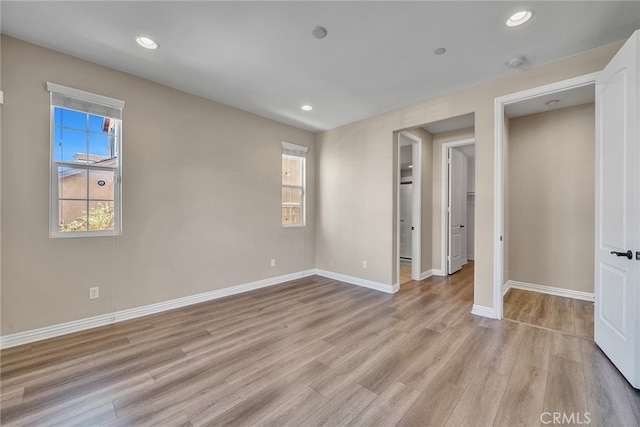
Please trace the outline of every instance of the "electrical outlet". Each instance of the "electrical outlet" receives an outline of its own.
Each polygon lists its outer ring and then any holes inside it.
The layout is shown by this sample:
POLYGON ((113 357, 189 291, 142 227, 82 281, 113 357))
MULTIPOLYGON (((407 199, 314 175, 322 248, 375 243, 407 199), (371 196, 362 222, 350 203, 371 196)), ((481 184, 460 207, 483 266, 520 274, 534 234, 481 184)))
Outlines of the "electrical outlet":
POLYGON ((271 267, 275 267, 276 265, 276 261, 275 259, 271 259, 271 267))
POLYGON ((93 287, 89 288, 89 299, 98 299, 99 297, 99 287, 93 287))
POLYGON ((368 268, 368 264, 367 261, 362 261, 362 267, 363 269, 367 269, 368 268))

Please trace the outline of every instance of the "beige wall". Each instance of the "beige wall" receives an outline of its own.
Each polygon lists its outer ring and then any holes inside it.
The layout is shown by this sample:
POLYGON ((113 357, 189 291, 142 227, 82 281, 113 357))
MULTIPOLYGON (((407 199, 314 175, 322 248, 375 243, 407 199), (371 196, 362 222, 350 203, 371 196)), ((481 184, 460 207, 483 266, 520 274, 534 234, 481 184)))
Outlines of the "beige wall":
MULTIPOLYGON (((318 193, 316 247, 316 267, 391 285, 394 281, 396 265, 394 246, 396 231, 394 219, 394 131, 475 112, 476 164, 476 227, 475 282, 474 303, 480 306, 493 307, 494 179, 494 113, 494 98, 515 92, 598 71, 609 61, 623 43, 619 42, 546 65, 522 71, 515 71, 510 76, 461 90, 322 133, 317 135, 318 174, 318 193), (361 260, 368 260, 369 267, 366 271, 360 268, 361 260)), ((434 143, 434 159, 438 158, 434 143)))
MULTIPOLYGON (((394 132, 469 113, 475 113, 476 161, 476 222, 475 305, 493 306, 493 102, 495 97, 601 70, 621 45, 622 41, 537 68, 515 72, 510 76, 468 88, 315 135, 132 76, 2 36, 1 71, 5 102, 2 108, 1 154, 2 234, 1 239, 2 335, 159 302, 314 267, 392 285, 396 277, 394 205, 394 132), (123 135, 123 237, 48 239, 49 159, 49 112, 46 80, 125 100, 123 135), (284 229, 280 226, 280 144, 282 140, 309 146, 307 227, 284 229), (100 286, 101 299, 88 301, 88 286, 100 286), (24 175, 24 159, 29 159, 30 174, 24 175), (277 268, 269 268, 269 259, 277 258, 277 268), (369 269, 361 269, 361 260, 368 260, 369 269), (17 175, 25 180, 14 186, 17 175)), ((434 143, 432 164, 439 163, 434 143)), ((439 212, 434 200, 432 212, 439 212)), ((434 216, 433 230, 439 229, 434 216)))
POLYGON ((592 103, 513 119, 510 119, 508 167, 510 171, 509 184, 509 210, 511 214, 509 224, 509 278, 512 280, 585 292, 594 292, 594 240, 595 220, 594 216, 595 196, 595 106, 592 103))
POLYGON ((2 110, 1 151, 2 212, 1 261, 2 299, 1 315, 3 335, 150 304, 313 268, 315 264, 315 151, 313 134, 88 62, 2 36, 2 88, 6 94, 2 110), (49 239, 49 95, 44 86, 49 81, 124 100, 122 153, 123 169, 123 236, 117 237, 49 239), (307 228, 282 228, 280 223, 281 171, 281 144, 283 140, 309 147, 307 228), (88 287, 100 286, 100 300, 88 300, 88 287), (272 257, 278 262, 275 268, 269 267, 272 257))

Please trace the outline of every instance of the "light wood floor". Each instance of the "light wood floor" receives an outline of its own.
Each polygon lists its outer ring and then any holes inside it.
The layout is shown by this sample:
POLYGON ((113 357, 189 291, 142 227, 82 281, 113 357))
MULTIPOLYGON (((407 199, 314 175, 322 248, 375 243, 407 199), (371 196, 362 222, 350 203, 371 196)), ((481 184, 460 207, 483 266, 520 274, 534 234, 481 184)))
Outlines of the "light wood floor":
POLYGON ((589 413, 592 426, 636 426, 640 421, 640 392, 634 391, 590 340, 510 321, 497 321, 471 315, 473 288, 473 267, 471 263, 454 275, 404 284, 398 293, 391 295, 314 276, 278 286, 2 351, 1 355, 1 421, 3 425, 155 425, 338 426, 342 425, 417 426, 539 426, 542 412, 589 413))
POLYGON ((413 268, 409 265, 400 265, 400 284, 404 284, 412 280, 411 277, 411 268, 413 268))
POLYGON ((593 339, 594 306, 592 302, 545 294, 517 289, 510 289, 504 297, 504 318, 559 331, 582 338, 593 339))

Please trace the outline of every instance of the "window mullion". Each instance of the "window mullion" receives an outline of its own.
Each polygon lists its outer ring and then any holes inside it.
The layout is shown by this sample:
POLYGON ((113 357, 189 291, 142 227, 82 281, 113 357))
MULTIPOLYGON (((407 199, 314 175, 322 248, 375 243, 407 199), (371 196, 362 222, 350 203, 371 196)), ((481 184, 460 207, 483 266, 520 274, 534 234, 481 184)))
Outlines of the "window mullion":
POLYGON ((118 168, 117 166, 108 166, 93 164, 77 163, 73 162, 57 161, 53 161, 55 167, 66 167, 76 169, 82 169, 104 171, 110 171, 117 172, 118 168))

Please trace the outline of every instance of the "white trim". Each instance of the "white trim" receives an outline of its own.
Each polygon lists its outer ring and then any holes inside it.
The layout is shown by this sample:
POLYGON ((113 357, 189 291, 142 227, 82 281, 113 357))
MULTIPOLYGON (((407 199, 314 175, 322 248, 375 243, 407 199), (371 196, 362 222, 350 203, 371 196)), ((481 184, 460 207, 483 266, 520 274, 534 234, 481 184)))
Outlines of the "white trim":
POLYGON ((503 243, 501 239, 504 229, 504 165, 503 161, 504 131, 504 106, 508 104, 587 85, 594 84, 598 72, 596 72, 538 87, 495 98, 494 103, 494 214, 493 283, 493 299, 497 318, 501 319, 503 315, 503 243))
POLYGON ((448 190, 449 185, 448 180, 448 154, 450 148, 468 145, 475 144, 475 138, 469 138, 451 142, 443 143, 441 149, 442 164, 441 165, 441 255, 441 269, 443 273, 442 276, 446 276, 449 270, 447 257, 448 249, 448 190))
POLYGON ((474 304, 472 308, 471 313, 472 314, 484 317, 495 319, 497 318, 495 310, 492 308, 478 305, 474 304))
POLYGON ((302 157, 306 157, 306 153, 308 153, 308 147, 283 141, 282 140, 281 145, 284 154, 292 155, 302 157))
POLYGON ((444 269, 432 269, 432 275, 435 276, 446 276, 446 273, 444 269))
POLYGON ((315 270, 308 270, 247 283, 162 302, 100 315, 18 333, 0 337, 0 349, 3 349, 59 336, 144 316, 203 302, 279 284, 315 274, 315 270))
POLYGON ((420 280, 424 280, 430 277, 434 274, 433 271, 435 270, 431 269, 421 273, 420 278, 420 280))
POLYGON ((504 297, 511 287, 510 282, 512 281, 506 281, 502 286, 502 295, 503 299, 504 297))
MULTIPOLYGON (((398 141, 397 156, 398 182, 396 188, 397 197, 395 209, 397 221, 396 228, 397 237, 396 248, 396 259, 400 260, 400 220, 399 215, 401 175, 401 147, 409 145, 409 143, 402 144, 400 141, 401 136, 411 141, 412 151, 412 217, 413 221, 412 240, 412 250, 411 276, 412 280, 420 280, 421 260, 421 228, 422 212, 421 208, 422 204, 422 139, 406 131, 400 131, 398 134, 398 141)), ((398 262, 397 269, 397 282, 400 283, 400 269, 398 262)))
POLYGON ((313 272, 318 275, 324 277, 355 285, 368 288, 387 293, 396 293, 399 289, 399 284, 389 285, 360 278, 319 269, 315 269, 313 272))
POLYGON ((507 290, 512 288, 558 296, 587 301, 594 302, 595 298, 593 293, 573 290, 542 285, 524 282, 510 280, 505 284, 507 290))
POLYGON ((58 93, 71 97, 79 99, 84 101, 116 108, 121 110, 124 108, 125 102, 124 101, 109 97, 92 93, 50 82, 47 82, 46 86, 49 92, 58 93))

